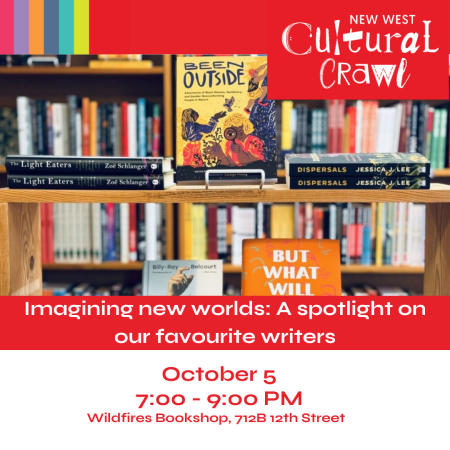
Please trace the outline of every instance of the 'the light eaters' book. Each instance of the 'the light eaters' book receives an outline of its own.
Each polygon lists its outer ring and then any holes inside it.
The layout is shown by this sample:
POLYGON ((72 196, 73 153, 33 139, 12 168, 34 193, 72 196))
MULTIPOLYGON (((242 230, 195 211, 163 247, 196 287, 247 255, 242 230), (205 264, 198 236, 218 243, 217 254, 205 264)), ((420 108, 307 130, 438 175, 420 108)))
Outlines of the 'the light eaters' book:
POLYGON ((223 262, 220 260, 201 260, 196 261, 186 260, 157 260, 153 261, 145 261, 143 271, 143 296, 223 296, 223 262))
POLYGON ((294 239, 249 239, 243 241, 242 296, 341 296, 341 290, 340 249, 338 240, 294 239))
POLYGON ((237 183, 242 184, 254 184, 259 175, 245 173, 250 169, 264 169, 267 184, 276 183, 276 136, 275 101, 267 99, 267 58, 258 56, 226 56, 224 57, 178 57, 177 62, 177 133, 176 140, 177 184, 204 184, 206 169, 223 170, 238 169, 241 173, 224 176, 215 176, 214 180, 221 184, 237 183))

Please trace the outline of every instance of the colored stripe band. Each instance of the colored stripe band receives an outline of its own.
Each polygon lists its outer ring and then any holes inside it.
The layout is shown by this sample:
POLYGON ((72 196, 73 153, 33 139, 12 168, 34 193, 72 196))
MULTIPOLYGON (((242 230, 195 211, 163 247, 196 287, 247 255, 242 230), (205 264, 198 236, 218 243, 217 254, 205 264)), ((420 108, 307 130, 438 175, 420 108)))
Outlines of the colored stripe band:
POLYGON ((89 54, 89 0, 75 0, 74 3, 74 54, 89 54))
POLYGON ((44 15, 44 54, 59 54, 59 0, 45 0, 44 15))
POLYGON ((74 0, 59 0, 59 54, 66 54, 70 55, 74 53, 74 0))
POLYGON ((25 55, 29 53, 29 0, 14 0, 14 54, 25 54, 25 55))

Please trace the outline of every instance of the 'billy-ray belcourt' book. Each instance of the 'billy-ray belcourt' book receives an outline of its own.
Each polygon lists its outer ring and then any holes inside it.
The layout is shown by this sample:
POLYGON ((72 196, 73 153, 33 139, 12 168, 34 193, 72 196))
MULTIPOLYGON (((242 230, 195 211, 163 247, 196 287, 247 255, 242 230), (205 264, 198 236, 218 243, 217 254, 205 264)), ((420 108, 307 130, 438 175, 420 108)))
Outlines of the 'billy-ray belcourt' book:
POLYGON ((69 175, 60 176, 40 175, 8 174, 8 187, 12 189, 60 189, 113 190, 162 190, 167 189, 175 185, 174 180, 174 172, 170 172, 165 174, 152 176, 148 175, 126 176, 91 176, 69 175))
POLYGON ((70 174, 83 175, 87 174, 104 175, 138 175, 142 174, 153 175, 159 175, 168 172, 172 170, 172 158, 154 157, 131 158, 127 157, 74 157, 69 156, 65 157, 51 156, 8 156, 6 159, 6 169, 9 174, 44 174, 61 175, 70 174))
POLYGON ((222 260, 157 260, 153 261, 145 261, 143 271, 143 296, 190 296, 194 295, 201 296, 219 296, 223 295, 223 264, 222 260))
POLYGON ((221 170, 238 170, 238 174, 215 175, 213 180, 220 184, 254 184, 258 176, 247 171, 251 169, 264 170, 266 184, 273 184, 277 181, 275 102, 267 98, 267 58, 259 56, 227 56, 223 57, 178 57, 177 62, 177 109, 176 113, 177 127, 176 145, 177 183, 188 185, 205 183, 205 173, 208 169, 221 170))
POLYGON ((430 173, 430 163, 427 158, 418 153, 371 153, 349 154, 323 154, 311 153, 309 154, 292 154, 286 155, 286 174, 292 177, 323 177, 333 176, 337 177, 368 176, 378 175, 384 177, 416 177, 414 176, 427 177, 430 173))

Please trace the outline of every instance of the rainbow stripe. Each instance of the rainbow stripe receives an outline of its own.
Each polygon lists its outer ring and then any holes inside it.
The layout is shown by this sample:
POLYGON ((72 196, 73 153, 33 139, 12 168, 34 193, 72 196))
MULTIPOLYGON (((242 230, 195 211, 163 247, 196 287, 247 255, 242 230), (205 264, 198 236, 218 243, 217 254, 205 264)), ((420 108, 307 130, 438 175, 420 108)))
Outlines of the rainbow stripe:
POLYGON ((0 13, 0 54, 89 54, 89 0, 1 0, 0 13))

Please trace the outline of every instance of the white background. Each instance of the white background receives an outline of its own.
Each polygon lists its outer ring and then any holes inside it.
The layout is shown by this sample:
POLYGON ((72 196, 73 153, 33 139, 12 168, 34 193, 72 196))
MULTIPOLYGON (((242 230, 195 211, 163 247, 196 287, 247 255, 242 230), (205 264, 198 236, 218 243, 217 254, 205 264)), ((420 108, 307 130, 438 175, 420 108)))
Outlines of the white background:
POLYGON ((449 426, 450 422, 450 352, 385 351, 144 351, 4 351, 0 353, 0 448, 5 450, 26 449, 66 450, 115 449, 237 449, 378 450, 419 449, 448 450, 450 446, 449 426), (103 412, 153 415, 157 413, 173 414, 195 413, 226 414, 234 421, 234 414, 281 414, 292 412, 300 416, 304 413, 329 414, 345 414, 345 423, 243 423, 239 425, 140 423, 90 423, 86 414, 103 412), (171 365, 183 369, 219 369, 222 364, 227 369, 258 370, 255 382, 167 382, 161 377, 162 369, 171 365), (206 400, 207 394, 257 394, 260 400, 257 406, 220 406, 213 410, 206 400), (138 410, 139 401, 134 395, 145 394, 184 394, 188 400, 184 406, 145 406, 138 410), (264 406, 263 398, 265 390, 285 391, 290 396, 300 390, 303 394, 303 406, 264 406), (276 370, 277 382, 273 385, 265 385, 262 380, 263 370, 276 370), (200 397, 202 402, 191 402, 191 397, 200 397))

